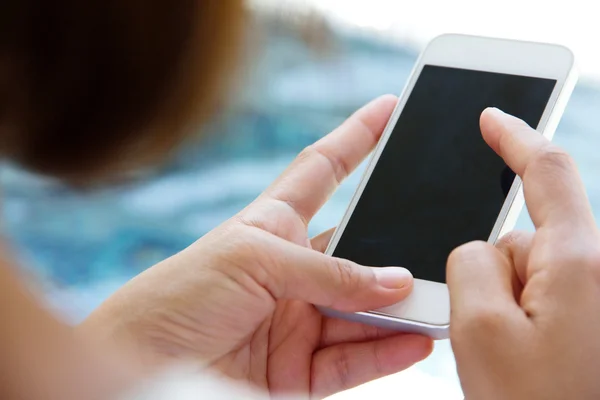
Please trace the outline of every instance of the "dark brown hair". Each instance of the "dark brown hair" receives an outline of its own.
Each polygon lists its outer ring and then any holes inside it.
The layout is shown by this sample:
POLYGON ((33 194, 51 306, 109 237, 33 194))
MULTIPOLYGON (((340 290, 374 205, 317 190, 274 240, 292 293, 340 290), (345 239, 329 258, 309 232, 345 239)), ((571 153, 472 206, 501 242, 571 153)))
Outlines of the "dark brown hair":
POLYGON ((178 143, 191 128, 211 113, 237 53, 244 16, 240 0, 1 0, 0 5, 0 153, 35 171, 76 182, 105 177, 118 171, 158 160, 178 143))

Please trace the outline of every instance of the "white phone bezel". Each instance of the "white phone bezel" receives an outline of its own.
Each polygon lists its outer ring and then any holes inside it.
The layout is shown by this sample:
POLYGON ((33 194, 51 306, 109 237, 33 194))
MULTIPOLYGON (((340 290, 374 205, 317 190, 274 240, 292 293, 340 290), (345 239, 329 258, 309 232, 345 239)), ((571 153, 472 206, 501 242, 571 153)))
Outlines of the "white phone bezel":
MULTIPOLYGON (((418 60, 378 144, 375 149, 357 189, 326 251, 329 256, 333 253, 352 214, 422 70, 425 65, 433 65, 553 79, 557 82, 540 122, 536 129, 551 140, 577 79, 573 54, 567 48, 557 45, 452 34, 438 36, 427 47, 418 60)), ((425 334, 439 339, 448 337, 450 318, 450 305, 448 289, 445 284, 425 280, 415 279, 413 292, 407 299, 392 306, 377 310, 351 314, 341 313, 331 310, 321 310, 326 314, 394 329, 425 334)), ((511 188, 488 240, 491 244, 514 227, 524 203, 521 187, 521 180, 517 178, 511 188)))

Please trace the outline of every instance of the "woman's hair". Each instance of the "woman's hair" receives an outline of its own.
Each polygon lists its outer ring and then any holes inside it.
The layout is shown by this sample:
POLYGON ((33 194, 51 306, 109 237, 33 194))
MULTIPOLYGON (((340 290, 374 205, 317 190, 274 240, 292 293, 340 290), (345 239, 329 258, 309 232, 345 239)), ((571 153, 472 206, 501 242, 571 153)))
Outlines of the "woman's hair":
POLYGON ((119 171, 159 160, 193 128, 214 110, 238 51, 244 17, 242 1, 236 0, 1 0, 0 5, 0 153, 34 171, 80 183, 109 176, 119 171))

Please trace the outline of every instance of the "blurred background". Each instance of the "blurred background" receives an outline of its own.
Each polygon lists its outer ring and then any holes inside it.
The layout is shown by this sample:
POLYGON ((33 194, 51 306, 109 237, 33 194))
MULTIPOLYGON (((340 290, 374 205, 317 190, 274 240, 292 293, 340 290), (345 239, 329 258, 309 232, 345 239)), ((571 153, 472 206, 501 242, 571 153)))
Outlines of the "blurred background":
MULTIPOLYGON (((600 143, 595 117, 600 111, 600 55, 595 42, 600 33, 592 1, 576 0, 551 2, 532 0, 253 0, 249 4, 259 16, 260 44, 242 71, 243 84, 231 106, 215 117, 208 126, 209 138, 201 147, 185 147, 166 166, 146 174, 136 183, 81 194, 5 165, 0 170, 5 228, 17 246, 24 265, 41 277, 42 286, 52 306, 69 320, 76 323, 127 280, 148 267, 182 249, 249 203, 276 177, 302 148, 327 133, 361 105, 383 93, 400 93, 420 50, 437 34, 452 32, 554 42, 568 45, 575 53, 582 75, 556 136, 556 141, 572 153, 579 164, 595 211, 600 212, 600 178, 600 157, 596 156, 600 143)), ((339 400, 376 396, 380 399, 462 399, 449 343, 438 342, 433 357, 405 372, 336 396, 339 400)), ((311 235, 337 225, 360 178, 360 171, 352 175, 311 223, 311 235)), ((519 222, 520 228, 533 229, 525 212, 519 222)))

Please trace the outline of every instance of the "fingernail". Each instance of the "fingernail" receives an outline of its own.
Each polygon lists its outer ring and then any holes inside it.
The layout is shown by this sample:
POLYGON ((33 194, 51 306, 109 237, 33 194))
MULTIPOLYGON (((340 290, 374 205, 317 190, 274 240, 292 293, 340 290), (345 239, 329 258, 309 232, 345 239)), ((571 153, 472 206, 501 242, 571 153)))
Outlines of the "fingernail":
POLYGON ((392 289, 399 289, 408 286, 412 282, 413 276, 407 269, 399 267, 385 267, 381 268, 373 268, 377 281, 379 285, 385 288, 392 289))

